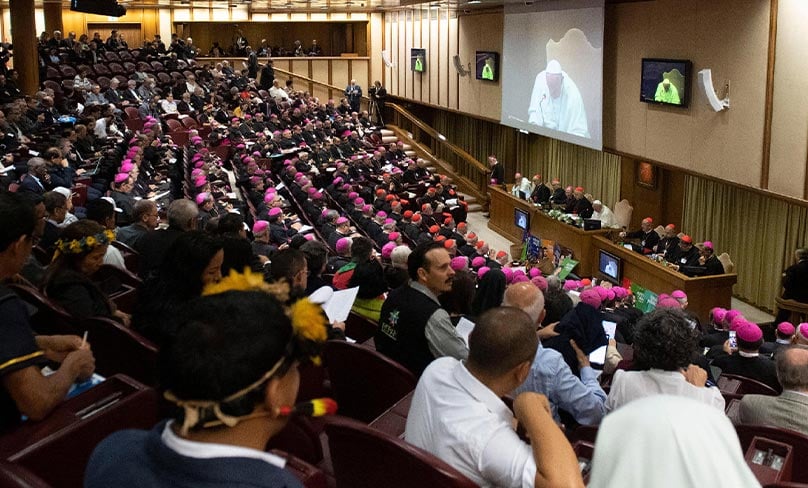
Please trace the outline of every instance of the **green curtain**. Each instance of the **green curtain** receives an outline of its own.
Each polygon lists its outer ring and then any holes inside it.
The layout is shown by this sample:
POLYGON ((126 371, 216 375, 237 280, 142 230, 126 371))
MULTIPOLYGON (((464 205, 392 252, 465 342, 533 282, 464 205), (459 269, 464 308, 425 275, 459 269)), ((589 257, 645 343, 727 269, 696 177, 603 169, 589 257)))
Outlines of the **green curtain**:
POLYGON ((780 295, 782 270, 793 263, 793 253, 796 248, 805 246, 808 241, 808 212, 807 208, 730 185, 694 176, 685 176, 685 201, 683 221, 683 230, 699 242, 706 240, 712 241, 718 254, 727 252, 735 265, 738 281, 733 292, 736 296, 761 308, 774 311, 776 296, 780 295))

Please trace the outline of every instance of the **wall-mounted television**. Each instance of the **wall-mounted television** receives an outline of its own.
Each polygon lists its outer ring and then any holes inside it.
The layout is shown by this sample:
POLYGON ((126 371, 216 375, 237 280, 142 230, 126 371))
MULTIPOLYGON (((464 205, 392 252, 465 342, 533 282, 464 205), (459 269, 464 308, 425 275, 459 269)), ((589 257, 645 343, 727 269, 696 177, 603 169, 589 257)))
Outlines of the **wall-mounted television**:
POLYGON ((490 51, 476 51, 476 79, 479 80, 497 82, 499 77, 499 53, 490 51))
POLYGON ((691 73, 692 63, 688 60, 680 60, 647 58, 642 60, 642 75, 640 100, 644 102, 682 107, 687 107, 689 102, 691 86, 691 73))
POLYGON ((613 254, 610 253, 603 250, 599 250, 598 265, 598 271, 602 278, 614 284, 620 284, 622 271, 622 266, 621 259, 613 254))
POLYGON ((426 49, 420 48, 411 48, 411 70, 413 71, 422 73, 426 71, 426 49))
POLYGON ((514 225, 519 228, 525 231, 529 230, 530 226, 530 217, 527 211, 518 208, 514 208, 514 225))

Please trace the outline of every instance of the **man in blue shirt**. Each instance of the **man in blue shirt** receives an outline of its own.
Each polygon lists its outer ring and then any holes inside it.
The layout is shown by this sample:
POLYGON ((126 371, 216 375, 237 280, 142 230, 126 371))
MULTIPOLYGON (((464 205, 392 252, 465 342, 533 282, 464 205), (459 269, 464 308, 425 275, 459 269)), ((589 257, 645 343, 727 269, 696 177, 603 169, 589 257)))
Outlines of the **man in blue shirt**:
MULTIPOLYGON (((540 342, 529 374, 525 382, 514 392, 518 394, 527 391, 541 393, 548 398, 554 420, 559 421, 558 409, 562 409, 570 413, 577 422, 583 425, 598 425, 605 413, 606 394, 599 385, 597 378, 598 374, 591 366, 587 357, 573 342, 572 345, 576 352, 579 362, 581 379, 574 375, 560 353, 552 349, 543 348, 540 342)), ((541 324, 545 314, 543 293, 529 281, 508 286, 504 296, 503 305, 516 307, 525 311, 537 325, 541 324)))

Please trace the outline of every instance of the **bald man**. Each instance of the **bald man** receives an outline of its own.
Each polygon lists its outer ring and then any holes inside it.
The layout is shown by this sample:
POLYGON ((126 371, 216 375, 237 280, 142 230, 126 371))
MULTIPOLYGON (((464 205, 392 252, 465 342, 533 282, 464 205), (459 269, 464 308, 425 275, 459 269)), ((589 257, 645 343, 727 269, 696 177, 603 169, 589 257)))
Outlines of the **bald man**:
POLYGON ((783 392, 778 396, 754 395, 745 395, 741 401, 741 405, 737 412, 737 417, 731 419, 735 424, 767 425, 796 431, 808 436, 808 416, 804 415, 808 407, 808 346, 792 346, 780 350, 775 358, 778 379, 783 388, 783 392))
MULTIPOLYGON (((579 360, 581 379, 574 375, 561 354, 556 350, 543 348, 540 341, 526 381, 516 389, 516 393, 531 391, 545 395, 550 403, 552 415, 556 422, 560 422, 558 410, 560 408, 570 413, 577 422, 583 425, 597 425, 605 414, 605 402, 608 397, 599 385, 596 371, 592 368, 586 355, 571 341, 579 360)), ((539 326, 545 315, 543 294, 532 282, 523 282, 509 286, 504 295, 503 306, 516 307, 526 312, 535 326, 539 326)))

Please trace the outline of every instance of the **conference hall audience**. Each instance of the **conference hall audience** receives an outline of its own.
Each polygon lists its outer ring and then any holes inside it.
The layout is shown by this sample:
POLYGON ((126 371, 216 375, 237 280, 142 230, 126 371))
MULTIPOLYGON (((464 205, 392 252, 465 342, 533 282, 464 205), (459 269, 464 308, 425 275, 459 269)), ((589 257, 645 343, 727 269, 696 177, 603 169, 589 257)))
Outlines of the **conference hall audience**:
MULTIPOLYGON (((387 140, 354 99, 322 100, 282 79, 255 80, 274 73, 264 65, 243 71, 228 64, 204 65, 192 40, 173 36, 169 47, 157 37, 136 53, 124 47, 119 36, 70 36, 73 48, 44 35, 42 52, 61 61, 43 63, 43 81, 66 72, 79 81, 71 89, 47 82, 29 100, 0 90, 10 129, 2 146, 4 191, 0 195, 0 277, 36 287, 78 321, 98 315, 129 324, 105 286, 101 264, 115 262, 138 289, 129 333, 149 339, 159 350, 159 387, 180 412, 148 432, 123 430, 98 446, 87 468, 86 486, 105 486, 131 479, 133 484, 197 486, 216 478, 226 484, 253 483, 258 472, 267 482, 298 486, 281 461, 263 450, 287 422, 272 409, 296 404, 299 362, 318 356, 322 340, 353 340, 345 323, 328 323, 318 306, 299 300, 319 289, 359 289, 351 312, 375 324, 375 350, 419 377, 406 425, 405 440, 432 453, 480 485, 583 486, 577 459, 564 435, 578 425, 601 425, 590 486, 653 486, 695 475, 706 486, 755 486, 734 443, 710 449, 711 468, 718 474, 733 470, 722 483, 700 465, 685 466, 682 446, 671 446, 670 425, 684 425, 688 445, 709 446, 728 435, 723 399, 709 365, 771 385, 781 396, 745 395, 734 420, 804 430, 799 419, 806 387, 808 324, 754 325, 735 310, 714 309, 703 329, 679 290, 659 290, 656 311, 641 313, 631 290, 585 277, 558 278, 552 256, 513 263, 506 249, 493 249, 467 221, 468 206, 448 176, 432 173, 411 157, 402 142, 387 140), (655 472, 646 452, 632 454, 630 472, 620 437, 645 425, 637 435, 647 436, 671 464, 655 472), (128 81, 104 87, 96 73, 111 53, 136 65, 128 81), (292 304, 305 306, 319 339, 300 337, 292 304), (515 417, 534 443, 522 442, 512 424, 515 417), (614 338, 605 336, 603 320, 616 323, 614 338), (589 357, 602 347, 606 352, 603 366, 589 357), (115 239, 130 247, 122 252, 110 245, 115 239), (137 64, 153 61, 163 66, 149 70, 137 64), (737 349, 728 345, 731 330, 739 340, 737 349), (633 360, 622 360, 621 352, 633 349, 633 360), (512 411, 500 398, 514 397, 512 411), (92 60, 94 70, 75 69, 92 60), (213 444, 231 444, 225 453, 213 444)), ((2 328, 0 408, 3 426, 41 420, 60 404, 72 382, 88 379, 95 370, 89 337, 38 335, 42 323, 29 316, 14 287, 0 286, 0 306, 10 326, 2 328), (39 371, 48 361, 55 373, 46 377, 39 371)), ((724 273, 711 241, 697 242, 671 225, 658 235, 649 216, 638 231, 620 233, 621 239, 635 239, 634 249, 692 277, 724 273)), ((611 210, 576 186, 519 177, 519 195, 616 226, 611 210)), ((800 267, 808 254, 797 251, 797 263, 786 271, 784 297, 799 299, 800 267)), ((491 180, 504 183, 504 166, 490 156, 491 180)), ((241 32, 232 47, 245 57, 254 50, 241 32)), ((261 42, 262 57, 276 49, 261 42)))

